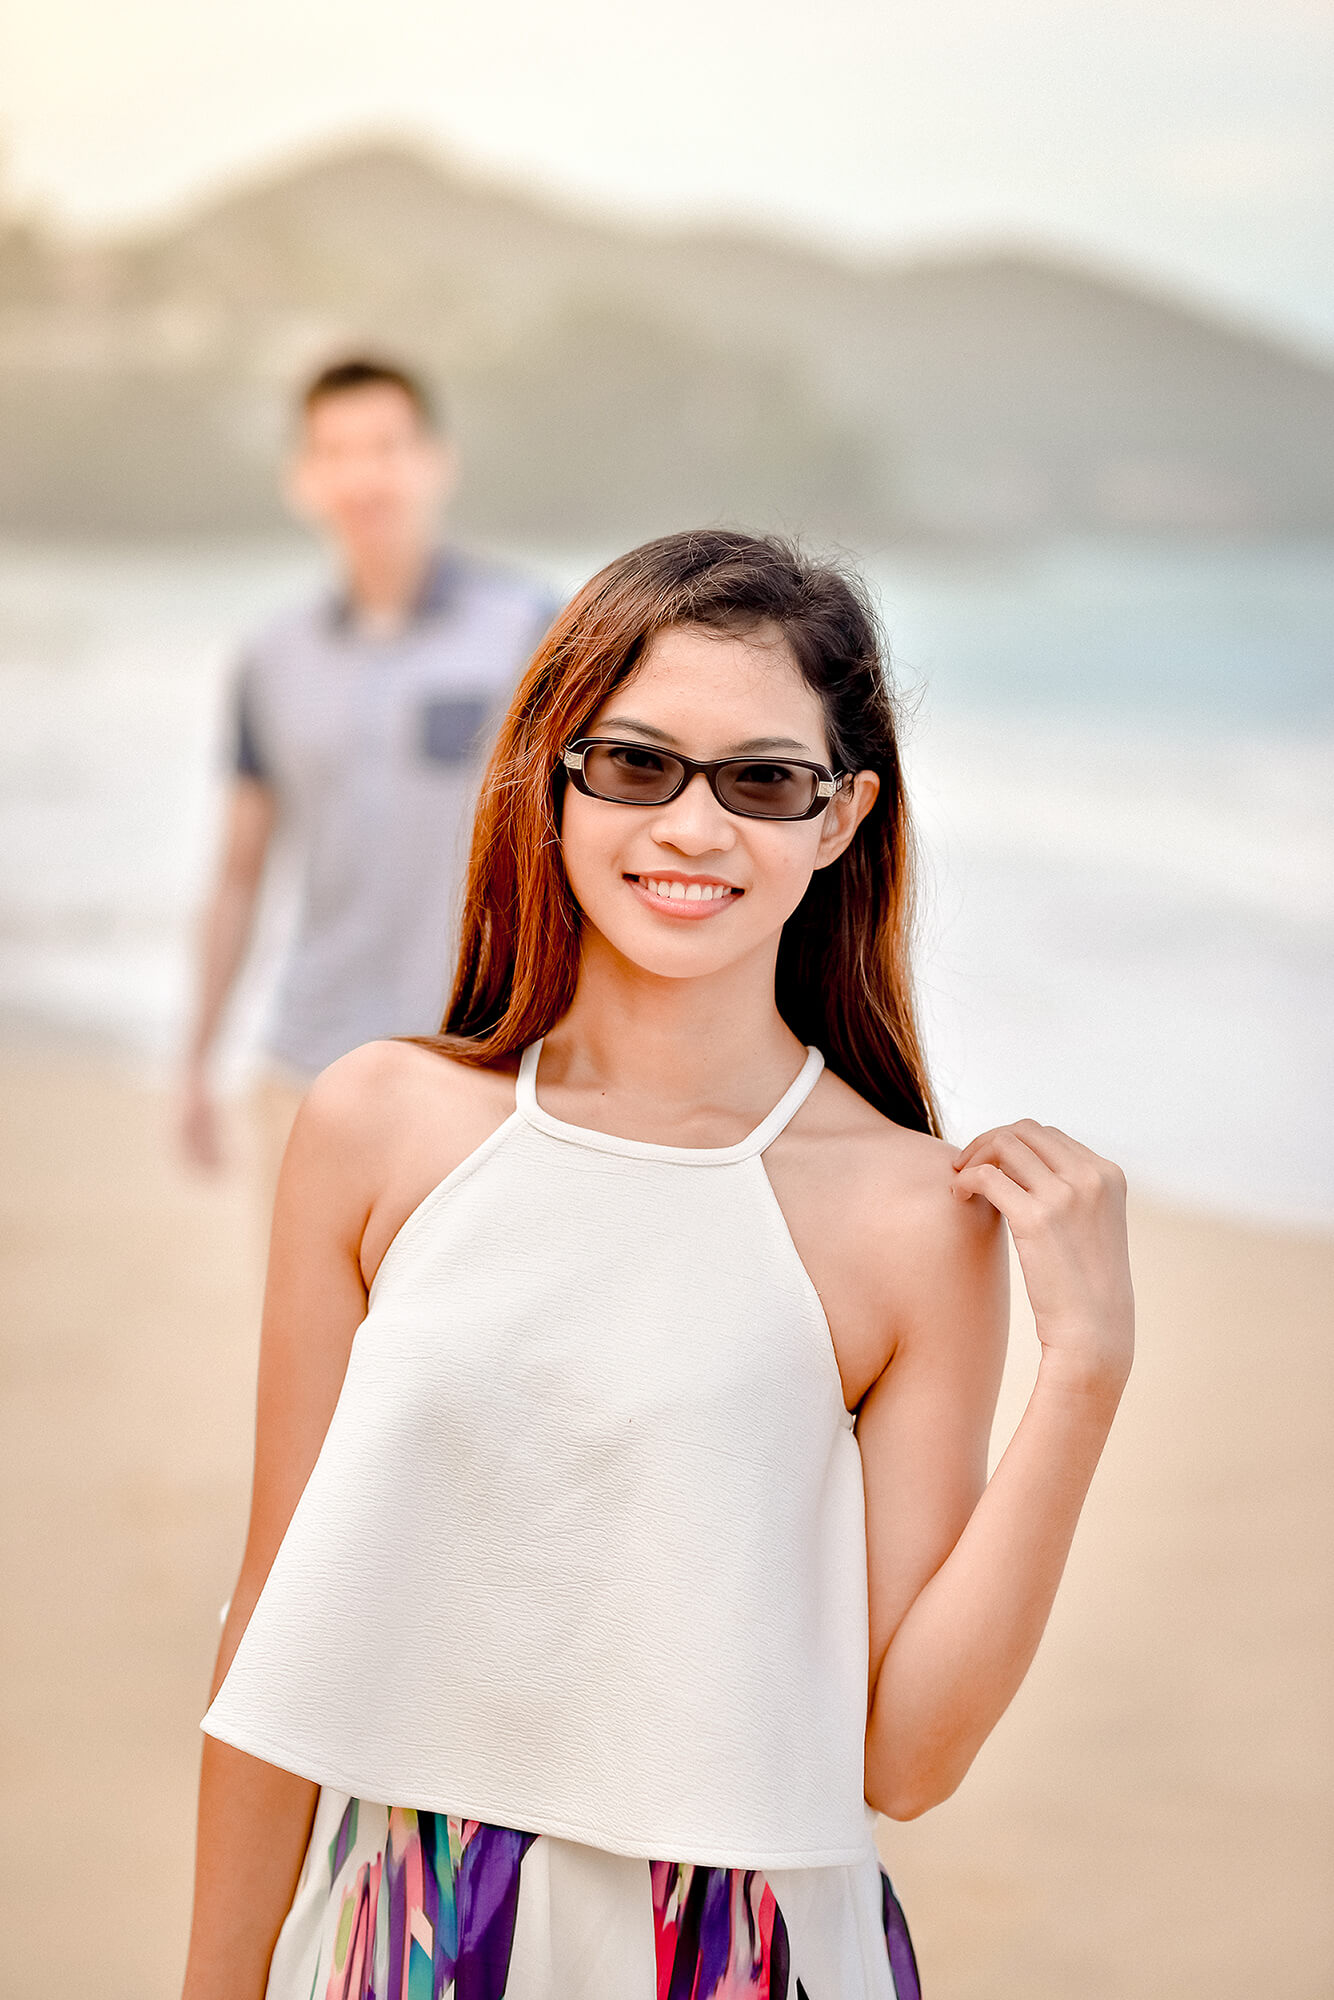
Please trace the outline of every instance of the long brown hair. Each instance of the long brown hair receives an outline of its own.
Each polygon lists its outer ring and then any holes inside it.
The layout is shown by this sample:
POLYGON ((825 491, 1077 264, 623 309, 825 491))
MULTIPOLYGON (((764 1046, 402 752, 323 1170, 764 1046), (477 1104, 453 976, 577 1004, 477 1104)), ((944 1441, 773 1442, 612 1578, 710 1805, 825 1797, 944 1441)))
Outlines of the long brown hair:
POLYGON ((416 1040, 484 1066, 513 1055, 549 1030, 572 1004, 578 972, 581 917, 565 876, 558 834, 564 748, 635 669, 654 633, 678 624, 741 632, 767 622, 780 627, 804 677, 821 699, 835 768, 878 773, 880 795, 840 859, 815 873, 800 906, 784 926, 777 957, 776 1002, 784 1019, 800 1040, 819 1046, 834 1071, 887 1116, 910 1129, 940 1132, 915 1016, 909 966, 914 853, 900 767, 895 710, 876 622, 858 582, 779 539, 711 529, 663 536, 610 563, 584 586, 556 620, 523 677, 487 766, 474 825, 457 974, 440 1036, 416 1040))

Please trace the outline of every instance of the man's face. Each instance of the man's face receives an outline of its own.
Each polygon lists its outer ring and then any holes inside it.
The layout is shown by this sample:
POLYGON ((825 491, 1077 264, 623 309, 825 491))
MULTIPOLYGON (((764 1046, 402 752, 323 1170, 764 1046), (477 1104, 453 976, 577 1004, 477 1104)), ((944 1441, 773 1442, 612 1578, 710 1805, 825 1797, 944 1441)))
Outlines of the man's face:
POLYGON ((431 536, 437 511, 453 484, 454 462, 448 447, 426 428, 410 398, 393 384, 371 384, 323 397, 304 415, 300 440, 290 469, 289 494, 301 514, 326 530, 348 551, 416 547, 431 536))

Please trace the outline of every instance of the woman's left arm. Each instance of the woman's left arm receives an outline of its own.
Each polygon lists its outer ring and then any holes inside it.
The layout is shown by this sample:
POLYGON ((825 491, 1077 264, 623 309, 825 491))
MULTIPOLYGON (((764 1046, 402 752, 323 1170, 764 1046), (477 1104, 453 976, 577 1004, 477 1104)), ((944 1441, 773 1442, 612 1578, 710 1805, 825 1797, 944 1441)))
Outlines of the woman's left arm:
POLYGON ((960 1500, 979 1446, 977 1382, 990 1383, 987 1426, 995 1391, 996 1258, 986 1254, 985 1212, 956 1234, 931 1283, 918 1284, 895 1354, 862 1403, 858 1430, 867 1476, 873 1671, 866 1751, 866 1796, 876 1808, 899 1819, 915 1817, 951 1794, 1020 1685, 1046 1624, 1085 1498, 1132 1362, 1134 1318, 1125 1222, 1125 1181, 1119 1169, 1052 1127, 1026 1121, 985 1133, 954 1157, 952 1193, 971 1210, 987 1205, 1005 1218, 1014 1239, 1042 1350, 1037 1380, 1018 1428, 990 1480, 965 1510, 960 1500), (917 1484, 909 1491, 901 1467, 916 1463, 917 1484), (923 1462, 929 1433, 938 1449, 923 1462), (953 1509, 957 1533, 943 1527, 953 1509))

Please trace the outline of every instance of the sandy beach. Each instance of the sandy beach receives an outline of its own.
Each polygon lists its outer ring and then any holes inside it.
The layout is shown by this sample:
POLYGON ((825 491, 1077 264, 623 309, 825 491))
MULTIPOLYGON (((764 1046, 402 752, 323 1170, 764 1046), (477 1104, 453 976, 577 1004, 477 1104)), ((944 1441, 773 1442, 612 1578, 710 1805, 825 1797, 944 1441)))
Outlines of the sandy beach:
MULTIPOLYGON (((1325 2000, 1334 1988, 1334 1707, 1330 1693, 1334 1242, 1162 1210, 1139 1199, 1132 1212, 1141 1356, 1035 1670, 956 1798, 918 1823, 883 1827, 883 1851, 914 1930, 929 2000, 1325 2000)), ((165 1098, 98 1047, 18 1038, 0 1052, 4 1329, 4 1865, 5 1992, 51 2000, 169 2000, 178 1988, 188 1914, 199 1713, 245 1523, 260 1268, 259 1223, 241 1167, 215 1182, 188 1177, 172 1162, 165 1098)), ((1019 1309, 999 1432, 1014 1424, 1035 1361, 1031 1329, 1019 1309)))

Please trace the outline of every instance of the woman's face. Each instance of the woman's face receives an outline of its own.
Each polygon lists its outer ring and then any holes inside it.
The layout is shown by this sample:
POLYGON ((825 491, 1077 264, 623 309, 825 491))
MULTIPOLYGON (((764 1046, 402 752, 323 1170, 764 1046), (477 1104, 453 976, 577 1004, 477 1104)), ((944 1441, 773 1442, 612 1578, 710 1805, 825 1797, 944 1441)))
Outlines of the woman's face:
MULTIPOLYGON (((663 805, 632 805, 591 798, 566 785, 561 826, 563 854, 570 886, 588 924, 621 955, 646 971, 665 977, 690 977, 717 971, 763 948, 773 951, 781 927, 800 902, 814 870, 837 859, 877 794, 878 778, 865 771, 815 819, 771 823, 730 814, 714 797, 703 774, 695 776, 678 797, 663 805), (696 891, 688 899, 668 894, 673 883, 696 891)), ((618 688, 582 732, 679 752, 701 761, 739 755, 789 756, 833 767, 821 702, 803 678, 777 627, 734 636, 695 626, 678 626, 654 636, 635 674, 618 688)))

